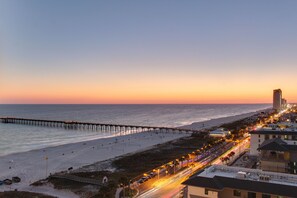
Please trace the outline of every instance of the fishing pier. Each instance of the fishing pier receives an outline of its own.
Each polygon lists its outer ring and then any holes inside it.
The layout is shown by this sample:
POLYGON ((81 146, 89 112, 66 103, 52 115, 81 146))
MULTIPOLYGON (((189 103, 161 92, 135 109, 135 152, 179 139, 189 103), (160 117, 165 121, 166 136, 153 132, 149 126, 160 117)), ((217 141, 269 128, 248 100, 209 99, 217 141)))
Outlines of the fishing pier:
POLYGON ((133 125, 113 124, 95 123, 89 122, 67 121, 52 120, 38 119, 19 118, 11 117, 1 117, 0 120, 1 123, 10 124, 18 124, 45 127, 62 128, 70 130, 78 130, 85 131, 83 130, 96 131, 108 132, 119 133, 124 133, 128 132, 128 133, 151 132, 178 133, 185 133, 190 134, 194 133, 197 135, 202 135, 203 132, 197 130, 181 128, 166 127, 144 126, 133 125))

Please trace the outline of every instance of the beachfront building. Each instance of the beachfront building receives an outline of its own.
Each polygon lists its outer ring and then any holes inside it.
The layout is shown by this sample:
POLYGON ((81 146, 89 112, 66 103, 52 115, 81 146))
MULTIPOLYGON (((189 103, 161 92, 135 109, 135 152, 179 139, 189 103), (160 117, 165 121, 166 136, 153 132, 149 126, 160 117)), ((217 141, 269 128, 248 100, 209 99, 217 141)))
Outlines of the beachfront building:
POLYGON ((282 103, 281 101, 282 105, 282 107, 284 110, 287 106, 287 100, 284 98, 282 98, 282 103))
POLYGON ((217 129, 212 131, 208 134, 212 137, 225 138, 227 136, 231 134, 231 133, 230 131, 223 128, 219 128, 217 129))
POLYGON ((250 143, 250 154, 253 155, 259 155, 260 153, 260 151, 258 149, 262 143, 266 140, 277 138, 279 138, 283 140, 289 144, 293 145, 297 145, 297 129, 295 128, 283 128, 285 129, 279 128, 261 128, 250 132, 251 136, 250 143))
POLYGON ((185 192, 185 197, 190 198, 281 198, 296 197, 297 187, 297 175, 269 172, 256 169, 250 169, 237 167, 233 167, 221 165, 213 165, 205 170, 201 173, 192 177, 182 184, 186 185, 185 192))
POLYGON ((291 144, 289 144, 283 140, 279 138, 275 138, 273 139, 265 140, 260 146, 258 149, 260 152, 260 169, 266 171, 282 172, 285 173, 297 174, 297 145, 291 144))
POLYGON ((282 90, 280 89, 275 89, 277 90, 273 90, 273 109, 277 110, 275 111, 280 111, 282 108, 282 90))
POLYGON ((297 123, 289 122, 281 122, 274 124, 275 123, 267 124, 267 126, 273 129, 277 129, 278 128, 282 129, 291 128, 296 128, 297 130, 297 123))

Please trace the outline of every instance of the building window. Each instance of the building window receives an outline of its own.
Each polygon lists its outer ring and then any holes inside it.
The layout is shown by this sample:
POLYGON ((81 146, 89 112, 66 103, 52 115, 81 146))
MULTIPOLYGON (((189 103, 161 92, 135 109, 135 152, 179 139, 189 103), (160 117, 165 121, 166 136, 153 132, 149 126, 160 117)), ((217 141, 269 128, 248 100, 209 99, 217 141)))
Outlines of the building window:
POLYGON ((209 193, 209 189, 206 189, 205 187, 205 193, 203 194, 208 195, 209 193))
POLYGON ((260 135, 257 136, 260 138, 260 135))
POLYGON ((265 140, 268 140, 269 139, 269 135, 266 134, 265 136, 265 140))
POLYGON ((248 192, 248 198, 256 198, 256 193, 252 192, 248 192))
POLYGON ((288 136, 286 134, 284 137, 285 140, 288 140, 288 136))
POLYGON ((241 195, 241 191, 237 190, 233 190, 233 196, 235 196, 240 197, 241 195))
POLYGON ((261 141, 259 138, 258 142, 260 143, 261 141))
POLYGON ((276 138, 276 135, 273 135, 272 138, 276 138))
POLYGON ((262 194, 262 198, 271 198, 271 195, 267 194, 262 194))

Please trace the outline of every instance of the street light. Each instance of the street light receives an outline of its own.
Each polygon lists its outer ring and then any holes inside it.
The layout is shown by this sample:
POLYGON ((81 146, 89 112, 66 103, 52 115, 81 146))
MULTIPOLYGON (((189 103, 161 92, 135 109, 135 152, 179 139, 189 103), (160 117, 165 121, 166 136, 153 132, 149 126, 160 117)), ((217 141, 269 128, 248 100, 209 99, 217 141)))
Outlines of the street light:
POLYGON ((46 178, 48 174, 48 158, 49 157, 45 156, 46 166, 46 178))
POLYGON ((180 161, 177 159, 175 160, 173 166, 174 164, 174 173, 175 175, 175 170, 176 164, 180 161))

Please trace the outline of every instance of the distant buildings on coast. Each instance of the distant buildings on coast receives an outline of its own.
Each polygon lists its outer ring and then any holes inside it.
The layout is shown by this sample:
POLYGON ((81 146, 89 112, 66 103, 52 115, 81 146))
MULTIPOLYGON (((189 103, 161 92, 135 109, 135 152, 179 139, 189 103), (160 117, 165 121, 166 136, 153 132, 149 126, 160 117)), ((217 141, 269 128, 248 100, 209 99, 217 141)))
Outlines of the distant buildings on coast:
POLYGON ((246 158, 241 158, 246 160, 254 158, 258 159, 253 164, 252 168, 245 168, 241 166, 237 167, 236 166, 214 165, 206 169, 202 172, 192 177, 182 184, 186 185, 185 192, 185 197, 190 198, 229 198, 233 197, 244 198, 286 198, 297 197, 297 105, 287 105, 286 100, 282 98, 282 91, 279 89, 273 91, 273 109, 277 111, 266 119, 261 128, 250 131, 250 149, 247 150, 246 158))
POLYGON ((279 112, 280 111, 286 107, 287 103, 286 98, 285 100, 282 96, 282 90, 280 89, 277 89, 273 90, 273 109, 279 112))
POLYGON ((220 138, 224 138, 229 135, 231 135, 231 132, 230 131, 223 128, 219 128, 210 132, 209 133, 210 136, 213 137, 220 138))

